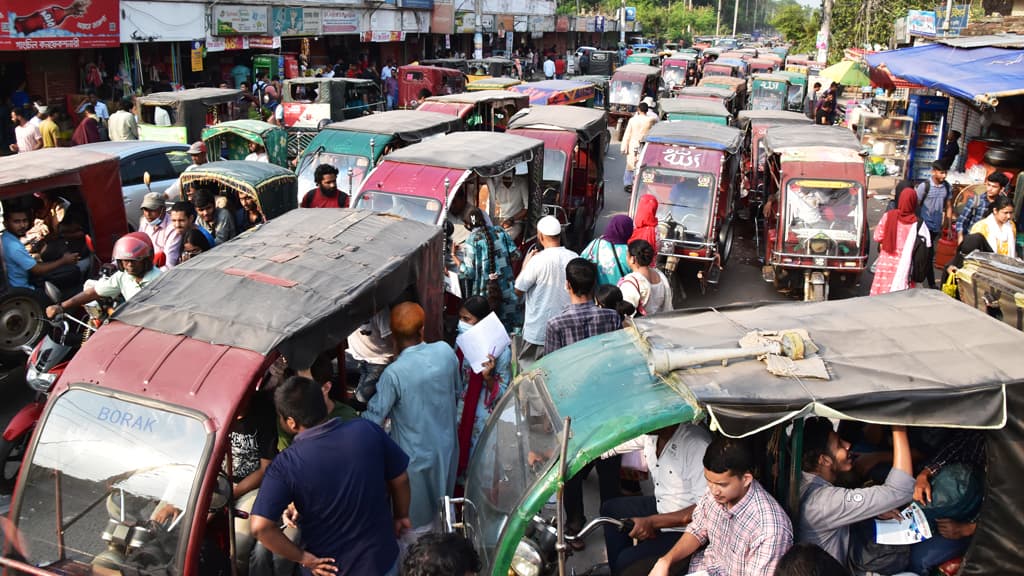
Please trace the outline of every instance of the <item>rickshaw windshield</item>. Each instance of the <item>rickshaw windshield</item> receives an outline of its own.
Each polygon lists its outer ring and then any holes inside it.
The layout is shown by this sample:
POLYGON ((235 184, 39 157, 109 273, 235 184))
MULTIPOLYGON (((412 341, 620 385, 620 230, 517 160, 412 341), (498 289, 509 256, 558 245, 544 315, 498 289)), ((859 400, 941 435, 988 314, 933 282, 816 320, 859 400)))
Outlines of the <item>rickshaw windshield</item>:
POLYGON ((496 407, 479 439, 467 473, 466 496, 473 503, 464 508, 465 518, 472 539, 482 554, 485 567, 494 557, 494 552, 508 518, 537 481, 558 458, 558 426, 551 416, 555 411, 538 387, 542 385, 539 377, 519 379, 513 393, 506 394, 496 407))
POLYGON ((638 202, 646 193, 656 197, 658 201, 657 217, 660 222, 671 220, 682 225, 686 229, 685 240, 702 241, 707 237, 712 201, 712 194, 715 189, 716 178, 711 173, 694 172, 648 166, 642 169, 639 179, 640 187, 634 195, 638 202))
POLYGON ((789 109, 798 111, 802 109, 803 97, 803 92, 804 86, 797 84, 792 84, 788 86, 787 105, 789 109))
POLYGON ((64 531, 65 559, 96 564, 126 573, 133 567, 135 572, 177 574, 181 568, 177 555, 180 539, 188 534, 187 508, 193 497, 191 489, 209 440, 203 422, 196 418, 81 389, 73 389, 57 398, 43 423, 26 476, 17 518, 30 564, 42 566, 61 560, 56 525, 64 531), (141 545, 126 559, 119 553, 99 555, 109 548, 104 538, 109 530, 141 545))
POLYGON ((759 81, 754 82, 751 93, 752 109, 759 110, 783 110, 784 101, 787 97, 788 93, 785 87, 781 82, 773 81, 759 81))
POLYGON ((685 83, 686 77, 686 67, 672 65, 674 66, 667 66, 662 73, 662 77, 666 85, 671 84, 681 84, 685 83))
POLYGON ((543 173, 543 180, 550 182, 554 181, 561 182, 564 178, 564 172, 567 158, 564 151, 545 148, 544 152, 543 173))
POLYGON ((305 156, 297 172, 299 194, 304 194, 317 186, 315 179, 315 169, 321 164, 329 164, 338 169, 337 182, 337 188, 347 194, 351 194, 348 174, 348 170, 352 168, 351 188, 357 188, 366 174, 369 166, 368 158, 356 155, 321 152, 322 153, 305 156))
POLYGON ((374 190, 364 192, 357 200, 354 207, 391 214, 429 224, 438 224, 441 211, 441 202, 433 198, 420 197, 374 190))
POLYGON ((857 243, 860 238, 859 232, 863 216, 861 212, 861 201, 862 187, 860 183, 843 180, 826 180, 792 179, 787 182, 785 199, 786 211, 785 220, 788 224, 788 233, 794 235, 800 241, 823 235, 836 242, 857 243))
POLYGON ((609 96, 611 104, 617 104, 638 105, 641 99, 643 88, 643 84, 640 82, 617 80, 612 80, 609 84, 609 96))

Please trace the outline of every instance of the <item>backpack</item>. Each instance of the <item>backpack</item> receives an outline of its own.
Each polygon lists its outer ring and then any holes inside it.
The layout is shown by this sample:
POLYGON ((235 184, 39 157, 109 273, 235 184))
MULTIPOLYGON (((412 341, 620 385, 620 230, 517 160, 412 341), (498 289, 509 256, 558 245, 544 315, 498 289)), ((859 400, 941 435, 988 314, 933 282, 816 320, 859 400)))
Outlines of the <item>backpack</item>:
MULTIPOLYGON (((300 203, 300 207, 305 208, 309 208, 311 203, 318 188, 313 188, 305 194, 300 203)), ((336 197, 339 208, 345 208, 349 196, 339 190, 336 197)))
POLYGON ((925 224, 919 219, 914 228, 915 239, 911 256, 910 280, 915 283, 923 283, 931 272, 932 264, 927 243, 920 233, 921 228, 925 224))

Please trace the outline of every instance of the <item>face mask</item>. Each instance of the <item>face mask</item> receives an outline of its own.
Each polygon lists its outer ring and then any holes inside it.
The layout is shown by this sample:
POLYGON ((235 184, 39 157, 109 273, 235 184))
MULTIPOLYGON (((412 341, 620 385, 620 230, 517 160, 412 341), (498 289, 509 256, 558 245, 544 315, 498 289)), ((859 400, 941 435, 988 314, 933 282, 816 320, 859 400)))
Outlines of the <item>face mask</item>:
POLYGON ((150 221, 150 224, 154 226, 158 226, 162 225, 164 217, 163 215, 160 216, 150 221))
POLYGON ((460 335, 466 332, 474 326, 463 320, 459 320, 457 328, 457 331, 460 335))

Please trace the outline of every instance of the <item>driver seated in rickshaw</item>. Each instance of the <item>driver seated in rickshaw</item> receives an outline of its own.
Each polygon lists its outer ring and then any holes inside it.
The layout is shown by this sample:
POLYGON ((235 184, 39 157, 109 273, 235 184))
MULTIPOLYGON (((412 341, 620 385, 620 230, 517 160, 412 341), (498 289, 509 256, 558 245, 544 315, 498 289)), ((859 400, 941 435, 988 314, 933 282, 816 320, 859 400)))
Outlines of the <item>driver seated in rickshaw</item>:
POLYGON ((493 194, 494 202, 492 207, 489 197, 490 193, 486 184, 480 187, 479 199, 480 203, 484 208, 484 212, 492 215, 495 222, 502 226, 513 240, 517 241, 522 237, 523 225, 528 213, 529 189, 525 177, 517 174, 520 169, 517 165, 516 171, 508 170, 494 184, 495 188, 493 194))
POLYGON ((821 206, 824 200, 819 191, 813 188, 809 188, 796 185, 790 185, 788 189, 788 201, 791 211, 793 224, 799 223, 806 227, 811 227, 821 222, 822 218, 821 206))

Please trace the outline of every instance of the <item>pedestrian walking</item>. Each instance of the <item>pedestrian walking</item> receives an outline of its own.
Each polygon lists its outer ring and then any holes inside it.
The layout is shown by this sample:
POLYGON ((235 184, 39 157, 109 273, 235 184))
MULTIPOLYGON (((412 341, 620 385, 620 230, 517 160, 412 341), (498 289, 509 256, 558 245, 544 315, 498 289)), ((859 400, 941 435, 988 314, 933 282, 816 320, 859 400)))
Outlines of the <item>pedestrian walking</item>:
POLYGON ((118 141, 139 140, 139 134, 138 123, 132 111, 134 104, 130 98, 124 98, 119 103, 118 110, 110 116, 108 123, 108 133, 110 141, 118 141))
POLYGON ((83 109, 84 116, 76 128, 71 139, 73 145, 78 145, 100 141, 100 126, 97 117, 91 104, 86 104, 83 109))
POLYGON ((620 214, 613 217, 608 223, 602 236, 591 241, 582 251, 581 256, 597 265, 599 285, 616 285, 621 278, 630 272, 628 261, 628 241, 633 232, 633 221, 628 215, 620 214))
MULTIPOLYGON (((917 186, 916 191, 919 217, 924 221, 931 236, 928 257, 930 263, 934 264, 935 246, 946 224, 953 224, 952 199, 951 185, 946 181, 948 167, 940 161, 934 161, 931 166, 931 178, 917 186)), ((934 266, 930 266, 926 278, 929 287, 935 288, 934 266)))
POLYGON ((912 288, 914 284, 909 278, 911 259, 916 236, 920 233, 928 235, 926 227, 919 223, 917 216, 917 195, 908 187, 899 192, 898 207, 885 213, 875 230, 873 237, 875 241, 881 243, 878 257, 875 264, 875 271, 870 291, 871 295, 880 294, 912 288))
POLYGON ((632 193, 635 171, 639 164, 639 156, 643 139, 658 120, 648 114, 649 106, 646 102, 639 102, 638 110, 628 121, 620 143, 620 152, 626 155, 626 167, 623 177, 624 191, 628 194, 632 193))
POLYGON ((11 113, 11 119, 15 126, 14 130, 16 143, 10 145, 10 150, 16 153, 20 153, 33 151, 43 147, 42 137, 39 129, 36 125, 29 123, 29 114, 25 108, 16 107, 11 113))

